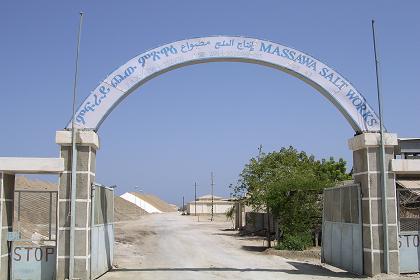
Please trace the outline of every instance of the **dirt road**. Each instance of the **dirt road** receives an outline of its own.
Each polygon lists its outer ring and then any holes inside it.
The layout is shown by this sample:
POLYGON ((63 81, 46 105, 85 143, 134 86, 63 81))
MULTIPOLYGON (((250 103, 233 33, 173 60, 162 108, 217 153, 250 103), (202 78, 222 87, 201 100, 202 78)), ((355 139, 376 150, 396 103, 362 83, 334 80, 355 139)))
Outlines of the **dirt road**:
POLYGON ((261 241, 254 241, 235 236, 236 232, 225 230, 231 227, 231 223, 225 221, 211 222, 203 218, 198 223, 196 217, 190 216, 182 216, 177 213, 147 215, 138 220, 121 223, 116 226, 115 269, 103 276, 100 280, 111 279, 150 279, 154 280, 167 279, 198 279, 202 280, 211 279, 310 279, 349 278, 353 276, 337 269, 321 267, 314 262, 302 262, 291 260, 261 252, 262 246, 261 241))

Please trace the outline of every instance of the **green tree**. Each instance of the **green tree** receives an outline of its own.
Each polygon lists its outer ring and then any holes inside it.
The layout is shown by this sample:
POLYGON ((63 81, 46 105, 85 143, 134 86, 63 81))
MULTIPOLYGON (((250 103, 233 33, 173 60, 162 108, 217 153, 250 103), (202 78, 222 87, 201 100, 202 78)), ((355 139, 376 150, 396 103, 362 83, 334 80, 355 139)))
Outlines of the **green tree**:
POLYGON ((231 185, 234 197, 245 197, 245 202, 256 210, 264 210, 268 207, 273 215, 280 219, 283 235, 282 244, 289 249, 302 249, 311 244, 311 231, 318 222, 321 214, 320 194, 323 188, 332 186, 340 181, 350 179, 350 175, 346 174, 346 162, 340 158, 338 162, 331 158, 327 160, 316 160, 314 156, 309 155, 290 146, 277 151, 266 154, 260 154, 257 158, 253 158, 245 166, 236 185, 231 185))

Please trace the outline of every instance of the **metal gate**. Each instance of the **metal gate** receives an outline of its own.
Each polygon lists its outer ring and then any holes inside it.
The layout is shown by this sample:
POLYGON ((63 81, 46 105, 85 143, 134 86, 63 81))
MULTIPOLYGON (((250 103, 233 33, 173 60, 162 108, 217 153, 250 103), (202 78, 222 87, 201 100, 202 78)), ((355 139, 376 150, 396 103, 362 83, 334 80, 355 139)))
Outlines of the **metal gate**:
POLYGON ((91 224, 91 279, 95 279, 105 273, 112 268, 114 248, 114 188, 105 186, 95 183, 92 186, 92 196, 91 213, 92 215, 91 224))
POLYGON ((323 202, 322 242, 322 247, 321 256, 322 262, 338 267, 359 275, 363 274, 362 220, 361 219, 361 197, 360 186, 357 184, 350 184, 338 187, 324 189, 323 202))
POLYGON ((409 188, 410 186, 402 181, 397 181, 397 184, 406 188, 397 188, 398 210, 399 232, 400 271, 402 273, 415 273, 420 272, 420 240, 419 236, 420 232, 420 188, 409 188))
POLYGON ((13 232, 9 233, 8 239, 11 252, 11 279, 41 280, 55 279, 56 261, 57 212, 58 191, 16 190, 14 199, 15 203, 13 227, 13 232))

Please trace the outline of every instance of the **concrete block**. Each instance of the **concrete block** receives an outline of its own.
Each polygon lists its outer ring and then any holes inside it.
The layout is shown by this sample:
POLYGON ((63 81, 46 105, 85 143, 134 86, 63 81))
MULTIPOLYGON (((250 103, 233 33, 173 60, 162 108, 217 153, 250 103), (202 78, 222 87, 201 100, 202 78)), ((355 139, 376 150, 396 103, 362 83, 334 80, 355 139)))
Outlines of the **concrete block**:
POLYGON ((59 212, 59 217, 58 221, 59 227, 70 227, 70 217, 68 214, 70 211, 70 202, 68 201, 60 201, 58 207, 59 207, 58 214, 59 212))
POLYGON ((78 146, 77 149, 78 153, 77 158, 77 171, 89 171, 89 166, 90 164, 89 159, 89 155, 90 147, 88 146, 78 146))
POLYGON ((64 170, 69 171, 71 171, 71 155, 72 147, 70 146, 61 146, 60 149, 60 157, 63 158, 64 162, 64 170))
POLYGON ((369 224, 371 222, 371 218, 369 206, 369 200, 362 200, 362 223, 367 224, 369 224))
MULTIPOLYGON (((382 216, 382 201, 380 200, 371 200, 371 220, 372 224, 382 224, 383 221, 382 216)), ((396 221, 397 217, 396 209, 395 204, 388 200, 387 208, 388 208, 387 212, 388 218, 388 222, 392 221, 393 223, 396 221)))
POLYGON ((389 200, 387 201, 388 203, 388 224, 397 224, 398 222, 398 211, 397 207, 396 202, 395 200, 389 200))
POLYGON ((375 252, 372 253, 373 257, 373 264, 372 271, 373 275, 376 275, 381 273, 384 271, 383 264, 383 253, 375 252))
POLYGON ((375 173, 370 173, 368 177, 369 179, 370 198, 374 198, 378 197, 381 198, 381 187, 382 189, 381 182, 381 174, 375 173))
POLYGON ((75 256, 84 256, 89 255, 89 251, 87 247, 87 236, 89 233, 89 231, 83 230, 76 230, 75 233, 75 256))
MULTIPOLYGON (((370 173, 369 176, 370 192, 371 198, 377 197, 381 198, 382 196, 382 191, 381 178, 382 174, 378 173, 370 173)), ((390 197, 395 197, 395 181, 394 177, 395 175, 391 173, 387 173, 387 196, 390 197)))
POLYGON ((13 222, 14 206, 13 201, 3 201, 2 208, 3 208, 2 213, 2 226, 12 226, 13 222))
POLYGON ((89 260, 87 259, 75 259, 75 278, 77 278, 85 280, 89 279, 88 266, 89 268, 89 260))
MULTIPOLYGON (((373 249, 380 250, 384 250, 383 245, 384 247, 383 240, 383 227, 381 226, 373 226, 372 229, 373 249)), ((388 226, 388 242, 389 250, 398 250, 398 241, 397 237, 398 231, 397 226, 388 226)))
POLYGON ((353 175, 353 176, 355 183, 356 183, 360 184, 361 193, 362 197, 366 198, 369 197, 370 193, 369 190, 369 183, 368 185, 369 175, 367 174, 361 174, 357 175, 353 175))
POLYGON ((398 227, 396 226, 388 226, 388 240, 389 250, 399 250, 398 241, 398 227))
POLYGON ((89 174, 81 173, 82 174, 78 173, 79 174, 76 174, 77 181, 76 194, 76 198, 79 199, 89 199, 89 194, 90 194, 89 190, 90 190, 89 178, 89 174))
MULTIPOLYGON (((90 146, 96 149, 99 149, 99 139, 98 134, 97 134, 93 131, 84 131, 78 130, 76 136, 76 143, 83 145, 90 146)), ((72 141, 72 132, 70 131, 57 131, 56 134, 56 143, 63 146, 67 146, 71 145, 72 141)))
MULTIPOLYGON (((75 221, 76 227, 81 228, 83 228, 87 226, 88 220, 87 205, 89 204, 86 202, 76 202, 76 212, 75 221)), ((70 211, 70 202, 66 201, 63 201, 59 202, 59 213, 60 217, 59 222, 59 227, 70 227, 70 217, 68 214, 70 211)), ((89 213, 90 215, 90 211, 89 209, 89 213)))
POLYGON ((1 236, 1 240, 0 253, 1 253, 0 255, 4 255, 4 254, 8 253, 8 245, 7 241, 8 231, 10 230, 6 229, 2 229, 1 236))
MULTIPOLYGON (((70 230, 59 230, 58 237, 59 244, 58 253, 59 256, 69 256, 70 254, 70 230)), ((75 230, 75 256, 86 256, 86 240, 88 232, 89 231, 81 230, 75 230)))
POLYGON ((69 259, 57 259, 57 266, 56 275, 56 279, 64 279, 68 278, 69 274, 69 259))
POLYGON ((5 256, 0 258, 0 278, 1 280, 5 280, 9 279, 8 270, 8 256, 5 256))
POLYGON ((371 230, 369 226, 362 226, 363 234, 362 233, 363 243, 363 248, 370 249, 371 249, 372 244, 371 239, 371 234, 372 236, 371 230))
POLYGON ((58 191, 59 195, 59 199, 70 199, 71 197, 71 174, 69 173, 62 173, 59 177, 59 187, 58 191))
MULTIPOLYGON (((368 149, 369 167, 369 171, 381 171, 380 151, 381 151, 380 147, 379 146, 377 147, 369 147, 368 149)), ((386 169, 389 170, 390 168, 390 163, 394 157, 394 148, 392 147, 386 147, 385 152, 386 156, 385 154, 386 169)))
POLYGON ((372 235, 373 245, 373 249, 380 250, 384 249, 383 248, 383 230, 382 226, 372 226, 372 235))
POLYGON ((370 201, 371 205, 371 220, 372 224, 381 224, 382 222, 382 204, 381 200, 372 200, 370 201))
POLYGON ((373 266, 372 259, 372 253, 370 252, 363 252, 363 263, 364 275, 371 276, 373 276, 373 269, 372 264, 373 266))
MULTIPOLYGON (((88 146, 78 146, 77 149, 77 171, 88 171, 89 165, 89 153, 90 147, 88 146)), ((71 163, 72 159, 72 147, 70 146, 61 146, 60 156, 63 158, 64 164, 64 169, 67 171, 71 171, 72 165, 71 163)))
POLYGON ((58 251, 58 256, 69 256, 70 254, 70 231, 69 229, 67 230, 58 230, 58 246, 57 253, 58 251))
MULTIPOLYGON (((88 220, 87 214, 88 208, 87 210, 88 203, 86 202, 81 202, 77 201, 76 204, 76 217, 75 221, 76 223, 76 227, 86 227, 88 220)), ((90 213, 90 208, 89 210, 89 215, 90 213)))
POLYGON ((398 275, 400 273, 399 252, 397 251, 395 252, 389 252, 389 266, 390 272, 398 275))
MULTIPOLYGON (((379 146, 380 144, 380 134, 378 133, 364 133, 357 135, 349 140, 348 143, 349 148, 353 151, 355 151, 368 147, 373 146, 379 146)), ((384 140, 385 146, 397 146, 398 144, 397 134, 391 133, 384 133, 384 140)))
MULTIPOLYGON (((14 199, 15 183, 15 175, 13 174, 4 174, 3 179, 4 197, 6 199, 14 199)), ((1 162, 1 158, 0 160, 1 162)))
POLYGON ((90 165, 91 172, 96 173, 96 150, 93 148, 91 148, 91 167, 90 165))
POLYGON ((367 149, 365 148, 353 152, 353 172, 356 173, 364 172, 368 170, 367 161, 367 149))

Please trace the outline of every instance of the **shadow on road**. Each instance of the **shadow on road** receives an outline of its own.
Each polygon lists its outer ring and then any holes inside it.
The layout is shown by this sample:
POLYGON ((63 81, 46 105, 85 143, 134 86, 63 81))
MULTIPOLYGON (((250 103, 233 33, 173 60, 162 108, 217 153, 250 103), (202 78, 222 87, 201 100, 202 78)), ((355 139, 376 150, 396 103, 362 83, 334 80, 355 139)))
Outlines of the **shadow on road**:
POLYGON ((268 249, 267 248, 266 246, 250 246, 244 245, 240 247, 242 248, 242 249, 246 251, 258 252, 262 252, 268 249))
POLYGON ((344 271, 336 272, 330 270, 321 266, 307 263, 293 262, 287 262, 291 265, 296 269, 280 269, 258 268, 244 268, 214 267, 180 268, 148 268, 130 269, 128 268, 114 269, 110 272, 271 272, 275 273, 278 272, 291 274, 296 275, 327 276, 333 278, 364 278, 366 277, 357 276, 344 271))

